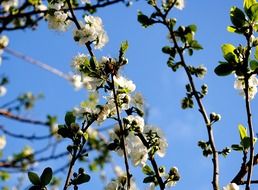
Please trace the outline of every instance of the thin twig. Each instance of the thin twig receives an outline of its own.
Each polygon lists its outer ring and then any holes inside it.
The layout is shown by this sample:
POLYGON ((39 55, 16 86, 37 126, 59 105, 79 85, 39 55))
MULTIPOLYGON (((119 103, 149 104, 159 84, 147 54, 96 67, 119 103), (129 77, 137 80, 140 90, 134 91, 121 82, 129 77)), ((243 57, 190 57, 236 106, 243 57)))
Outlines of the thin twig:
POLYGON ((181 65, 182 65, 187 75, 190 84, 192 89, 193 94, 195 98, 199 108, 199 110, 204 120, 206 127, 208 135, 210 145, 212 150, 212 154, 213 158, 212 157, 213 167, 213 178, 212 182, 213 188, 215 190, 219 190, 219 168, 218 153, 215 145, 215 141, 213 133, 212 125, 205 109, 202 102, 198 92, 196 89, 194 81, 192 76, 186 63, 184 59, 183 51, 179 46, 177 42, 175 34, 168 24, 166 19, 167 13, 163 14, 161 10, 155 5, 154 7, 161 17, 162 19, 162 24, 166 26, 169 31, 171 38, 178 53, 181 61, 181 65))
MULTIPOLYGON (((159 173, 158 165, 157 164, 155 159, 153 155, 151 155, 150 151, 148 154, 149 160, 150 160, 156 176, 160 189, 160 190, 164 190, 165 188, 165 184, 162 179, 159 173)), ((149 144, 145 138, 142 133, 137 133, 136 135, 140 138, 144 146, 149 150, 150 148, 149 144)))
POLYGON ((127 155, 125 141, 124 133, 124 129, 121 118, 120 117, 119 106, 118 106, 116 90, 115 89, 114 76, 112 73, 111 78, 112 88, 114 99, 114 101, 116 109, 117 114, 117 118, 121 133, 120 138, 121 143, 123 151, 125 165, 126 169, 127 179, 127 190, 131 189, 130 188, 130 179, 132 175, 130 174, 130 170, 127 155))
POLYGON ((50 72, 56 75, 69 81, 71 80, 71 77, 67 74, 66 74, 59 70, 51 66, 50 66, 47 64, 32 58, 32 57, 25 55, 20 52, 13 50, 9 48, 5 48, 5 52, 11 55, 21 59, 27 62, 40 67, 41 68, 50 72))
POLYGON ((52 137, 53 137, 54 133, 53 133, 46 135, 41 136, 31 135, 30 136, 21 134, 16 134, 7 130, 2 126, 0 124, 0 130, 5 134, 11 137, 22 139, 31 141, 36 140, 43 140, 48 139, 52 137))
POLYGON ((49 126, 48 122, 41 121, 39 120, 35 120, 27 118, 22 117, 17 115, 11 114, 13 113, 6 111, 8 110, 2 109, 0 109, 0 116, 2 116, 10 119, 17 120, 17 121, 31 124, 36 125, 48 126, 49 128, 49 126))

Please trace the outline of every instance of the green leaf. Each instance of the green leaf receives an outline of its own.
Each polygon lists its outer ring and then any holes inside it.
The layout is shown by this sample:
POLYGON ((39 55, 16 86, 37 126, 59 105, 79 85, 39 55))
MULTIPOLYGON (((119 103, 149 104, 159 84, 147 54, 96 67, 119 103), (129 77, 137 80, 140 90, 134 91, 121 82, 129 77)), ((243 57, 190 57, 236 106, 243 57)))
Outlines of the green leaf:
POLYGON ((125 41, 121 43, 120 50, 121 54, 123 54, 124 55, 127 50, 129 46, 129 45, 128 41, 125 41))
POLYGON ((44 172, 43 170, 41 177, 40 175, 41 185, 43 185, 45 186, 49 184, 52 178, 53 173, 51 168, 49 167, 48 167, 44 169, 44 172))
POLYGON ((247 129, 241 124, 239 124, 238 127, 239 132, 240 136, 241 141, 242 140, 246 137, 248 136, 247 133, 247 129))
POLYGON ((233 26, 228 26, 227 29, 228 32, 230 32, 234 33, 237 29, 233 26))
POLYGON ((256 0, 244 0, 243 5, 244 8, 246 12, 247 12, 247 11, 252 5, 256 3, 256 0))
POLYGON ((230 64, 226 63, 228 64, 221 64, 216 67, 214 71, 218 76, 226 76, 230 74, 234 71, 234 67, 230 64))
POLYGON ((240 28, 244 26, 246 22, 245 15, 240 9, 234 6, 234 7, 231 8, 230 13, 230 17, 231 21, 235 27, 236 26, 238 28, 240 28))
POLYGON ((146 165, 142 168, 142 172, 147 175, 154 175, 154 173, 150 167, 151 166, 146 165))
POLYGON ((30 181, 33 185, 40 185, 41 183, 39 176, 35 173, 33 172, 28 172, 28 177, 30 181))
POLYGON ((193 40, 189 43, 190 47, 191 47, 196 50, 199 50, 204 48, 197 42, 199 41, 193 40))
POLYGON ((258 20, 258 3, 253 4, 250 8, 249 7, 248 13, 247 13, 250 19, 255 22, 258 20))
POLYGON ((241 143, 240 143, 243 147, 244 149, 248 149, 250 146, 250 137, 244 137, 241 141, 241 143))
POLYGON ((237 151, 243 151, 244 149, 242 145, 234 144, 230 147, 234 150, 237 151))
POLYGON ((258 46, 256 46, 254 56, 256 59, 257 61, 258 59, 258 46))
POLYGON ((67 112, 65 116, 65 122, 67 126, 69 126, 73 123, 75 123, 76 118, 73 113, 74 112, 67 112))
POLYGON ((196 32, 197 30, 197 26, 193 24, 188 26, 191 30, 192 32, 196 32))
POLYGON ((137 18, 138 22, 140 22, 143 27, 146 28, 154 23, 154 20, 149 18, 149 17, 145 15, 140 11, 138 13, 138 17, 137 18))
POLYGON ((155 177, 153 176, 147 176, 149 177, 145 177, 143 181, 143 183, 150 183, 155 182, 155 177))
POLYGON ((221 48, 222 50, 223 56, 225 59, 226 60, 229 62, 236 62, 236 56, 234 52, 235 48, 236 47, 231 44, 223 44, 221 48))
POLYGON ((76 180, 76 184, 77 184, 80 185, 78 184, 88 183, 86 182, 90 181, 90 176, 87 174, 82 173, 82 174, 79 175, 76 180))
POLYGON ((258 62, 255 60, 251 60, 250 62, 250 66, 251 70, 255 70, 258 69, 258 62))

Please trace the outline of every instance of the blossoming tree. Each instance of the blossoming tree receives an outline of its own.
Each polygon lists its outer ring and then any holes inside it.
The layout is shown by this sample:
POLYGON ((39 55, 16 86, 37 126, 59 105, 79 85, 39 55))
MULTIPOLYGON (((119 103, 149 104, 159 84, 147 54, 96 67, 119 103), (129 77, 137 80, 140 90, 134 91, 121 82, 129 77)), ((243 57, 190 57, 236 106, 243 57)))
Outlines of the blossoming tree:
MULTIPOLYGON (((180 175, 181 169, 170 162, 163 165, 158 163, 166 157, 166 152, 172 147, 168 143, 169 134, 165 135, 162 129, 148 123, 148 108, 144 103, 144 96, 136 91, 136 83, 124 76, 123 70, 129 63, 126 53, 129 47, 129 41, 122 41, 115 56, 108 56, 110 52, 99 52, 109 41, 102 18, 95 13, 100 9, 109 7, 121 2, 128 6, 132 5, 132 1, 116 0, 99 0, 95 2, 88 1, 50 0, 46 2, 39 0, 0 0, 0 29, 1 33, 0 44, 1 62, 5 63, 5 54, 11 55, 36 65, 70 82, 76 90, 85 88, 89 95, 80 104, 64 114, 62 119, 57 120, 55 116, 47 115, 47 119, 43 121, 23 116, 19 113, 34 107, 35 102, 42 97, 31 93, 25 93, 12 100, 0 104, 0 116, 17 122, 44 126, 48 128, 48 134, 43 136, 39 130, 32 134, 11 132, 8 127, 0 123, 1 134, 0 145, 2 159, 0 163, 0 176, 2 181, 15 179, 17 175, 12 173, 26 173, 25 181, 27 188, 32 190, 49 189, 82 189, 93 188, 86 185, 96 179, 92 177, 94 171, 103 171, 108 170, 107 165, 110 164, 115 177, 101 175, 104 189, 109 190, 131 190, 138 189, 137 184, 142 182, 146 184, 148 189, 161 189, 176 188, 177 184, 184 175, 180 175), (68 74, 9 48, 8 32, 26 29, 36 29, 44 20, 50 30, 68 33, 73 42, 84 49, 70 59, 72 71, 68 74), (26 140, 37 142, 41 140, 50 142, 41 149, 34 150, 29 146, 25 146, 21 151, 15 150, 9 155, 5 155, 7 137, 12 137, 19 141, 26 140), (138 181, 138 172, 142 173, 142 178, 138 181), (57 177, 59 172, 63 172, 62 177, 57 177), (61 157, 62 166, 58 161, 61 157)), ((240 136, 239 143, 231 142, 232 144, 223 148, 216 146, 221 139, 216 138, 216 132, 215 124, 221 120, 221 114, 207 111, 205 98, 208 92, 208 84, 203 84, 198 79, 203 78, 208 70, 204 65, 195 66, 189 64, 188 60, 196 51, 204 49, 196 38, 197 26, 193 24, 185 26, 177 24, 172 11, 176 9, 183 10, 185 6, 184 0, 147 0, 145 6, 149 5, 148 14, 143 10, 139 10, 137 17, 139 24, 144 28, 150 28, 155 25, 160 25, 164 27, 167 33, 167 45, 162 48, 162 52, 168 56, 167 65, 173 72, 183 72, 186 82, 185 87, 186 91, 185 96, 181 101, 181 109, 197 108, 201 117, 203 128, 206 132, 207 140, 200 140, 198 144, 204 157, 211 157, 210 180, 211 184, 210 189, 217 190, 221 189, 225 190, 254 189, 257 183, 255 172, 255 167, 258 163, 258 156, 255 152, 255 146, 256 140, 251 108, 251 104, 257 92, 258 50, 258 40, 255 36, 258 29, 258 3, 254 0, 243 0, 243 8, 234 7, 230 8, 230 17, 232 25, 227 28, 229 32, 239 34, 244 40, 236 47, 232 44, 228 43, 221 46, 223 61, 213 68, 217 76, 235 75, 234 88, 240 91, 240 95, 244 97, 246 124, 238 124, 238 131, 240 136), (240 152, 242 157, 239 163, 239 170, 232 171, 232 179, 228 180, 226 184, 220 184, 224 174, 220 172, 221 156, 227 157, 232 150, 240 152)), ((3 76, 0 81, 0 95, 4 97, 8 96, 6 87, 9 82, 8 77, 3 76)), ((18 183, 15 188, 24 189, 23 179, 17 177, 18 183)), ((197 171, 187 171, 194 176, 197 171)), ((12 187, 2 186, 2 189, 8 189, 12 187)))

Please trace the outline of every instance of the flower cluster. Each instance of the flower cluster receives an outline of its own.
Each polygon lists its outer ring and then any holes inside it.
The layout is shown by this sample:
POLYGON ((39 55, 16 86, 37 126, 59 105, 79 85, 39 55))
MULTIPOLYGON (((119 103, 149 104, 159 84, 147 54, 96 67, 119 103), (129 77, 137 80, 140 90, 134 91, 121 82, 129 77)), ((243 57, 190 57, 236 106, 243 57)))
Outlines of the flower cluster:
MULTIPOLYGON (((167 142, 162 132, 159 128, 151 126, 143 126, 144 122, 142 118, 135 116, 129 116, 123 120, 127 122, 125 128, 130 130, 127 130, 127 134, 125 138, 126 150, 128 155, 131 160, 133 165, 136 166, 140 165, 143 166, 145 165, 148 158, 148 154, 153 155, 156 153, 161 157, 165 156, 167 146, 168 146, 167 142), (144 138, 146 139, 148 144, 149 149, 143 144, 142 140, 138 137, 137 133, 142 133, 144 138), (133 127, 137 132, 130 131, 133 127), (128 125, 132 126, 128 128, 128 125)), ((116 145, 115 150, 118 154, 122 156, 123 154, 120 144, 120 138, 122 134, 120 129, 118 125, 117 124, 111 132, 110 130, 110 136, 114 143, 116 145)))
POLYGON ((14 8, 18 7, 19 1, 17 0, 3 0, 2 2, 1 0, 1 5, 3 8, 5 12, 9 12, 12 8, 14 8))
POLYGON ((2 62, 2 55, 4 51, 4 47, 5 48, 8 46, 9 42, 9 38, 7 36, 4 35, 0 36, 0 66, 2 62))
MULTIPOLYGON (((127 178, 125 174, 124 175, 118 176, 118 178, 113 180, 109 183, 107 185, 105 188, 105 190, 113 190, 128 189, 126 188, 127 186, 127 178)), ((130 183, 130 189, 127 190, 136 190, 138 189, 134 181, 131 178, 130 183)))
POLYGON ((224 189, 222 190, 239 190, 239 186, 238 185, 234 183, 231 183, 226 186, 222 188, 224 189))
POLYGON ((163 7, 170 7, 173 3, 177 9, 182 10, 185 6, 184 0, 163 0, 162 5, 163 3, 163 7))
MULTIPOLYGON (((248 100, 252 100, 255 96, 257 92, 258 79, 257 79, 255 75, 253 75, 249 78, 248 83, 249 87, 248 92, 248 100)), ((244 97, 245 97, 245 91, 244 93, 245 85, 244 77, 240 76, 237 76, 234 84, 234 88, 240 91, 240 95, 244 97)))
POLYGON ((74 35, 74 39, 79 42, 79 44, 93 43, 96 50, 97 49, 101 49, 108 41, 108 37, 105 31, 104 30, 102 20, 100 17, 89 16, 85 15, 84 18, 85 24, 81 22, 80 23, 80 29, 75 29, 73 33, 74 35))
POLYGON ((52 29, 65 32, 71 24, 71 21, 67 18, 71 15, 67 12, 65 12, 61 9, 64 7, 64 3, 62 1, 58 1, 60 2, 49 3, 48 7, 49 11, 47 15, 46 14, 46 18, 48 22, 48 26, 51 30, 52 29))
POLYGON ((0 135, 0 150, 1 152, 2 148, 3 150, 6 145, 6 138, 3 134, 1 137, 0 135))

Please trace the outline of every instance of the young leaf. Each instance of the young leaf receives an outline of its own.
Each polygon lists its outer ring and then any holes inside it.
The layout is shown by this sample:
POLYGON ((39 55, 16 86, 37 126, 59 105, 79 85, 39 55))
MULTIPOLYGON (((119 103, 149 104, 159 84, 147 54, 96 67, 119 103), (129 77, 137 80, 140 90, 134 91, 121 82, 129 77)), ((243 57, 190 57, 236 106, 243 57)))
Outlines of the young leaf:
POLYGON ((75 123, 76 118, 75 117, 73 113, 74 112, 67 112, 65 116, 65 122, 67 126, 69 126, 73 123, 75 123))
POLYGON ((153 176, 147 176, 149 177, 145 177, 143 181, 143 183, 150 183, 155 182, 155 177, 153 176))
POLYGON ((250 63, 250 67, 253 71, 254 70, 258 69, 258 62, 255 60, 251 60, 250 63))
POLYGON ((33 185, 40 185, 41 182, 39 177, 36 173, 32 172, 28 172, 28 177, 30 181, 33 185))
POLYGON ((236 7, 232 7, 230 11, 230 17, 231 21, 235 27, 236 26, 238 28, 239 28, 243 27, 246 21, 245 16, 245 14, 240 9, 236 7))
POLYGON ((90 180, 90 176, 84 173, 83 173, 81 174, 80 174, 76 180, 76 184, 79 184, 77 185, 82 184, 88 182, 90 180))
POLYGON ((238 125, 238 126, 240 137, 241 141, 242 140, 246 137, 247 137, 247 129, 241 124, 238 125))
POLYGON ((147 175, 154 175, 154 173, 151 168, 147 165, 146 165, 142 168, 142 172, 147 175))
POLYGON ((258 59, 258 46, 256 46, 255 50, 255 54, 254 55, 257 61, 258 59))
POLYGON ((236 56, 234 52, 235 48, 236 47, 231 44, 223 44, 221 48, 222 50, 223 56, 225 59, 226 60, 229 62, 236 61, 236 56))
POLYGON ((230 147, 234 150, 237 151, 243 151, 244 149, 242 145, 234 144, 230 147))
POLYGON ((43 170, 41 177, 40 175, 41 185, 43 185, 45 186, 49 184, 52 178, 53 173, 51 168, 49 167, 48 167, 44 169, 44 172, 43 170))
POLYGON ((252 5, 256 3, 256 0, 244 0, 243 5, 244 8, 246 12, 247 12, 247 11, 252 5))
POLYGON ((154 20, 145 15, 140 11, 138 13, 138 19, 137 17, 138 22, 140 22, 144 28, 146 28, 154 23, 154 20))
POLYGON ((214 71, 218 76, 226 76, 230 74, 234 71, 234 67, 230 64, 226 63, 228 64, 221 64, 216 67, 214 71))

